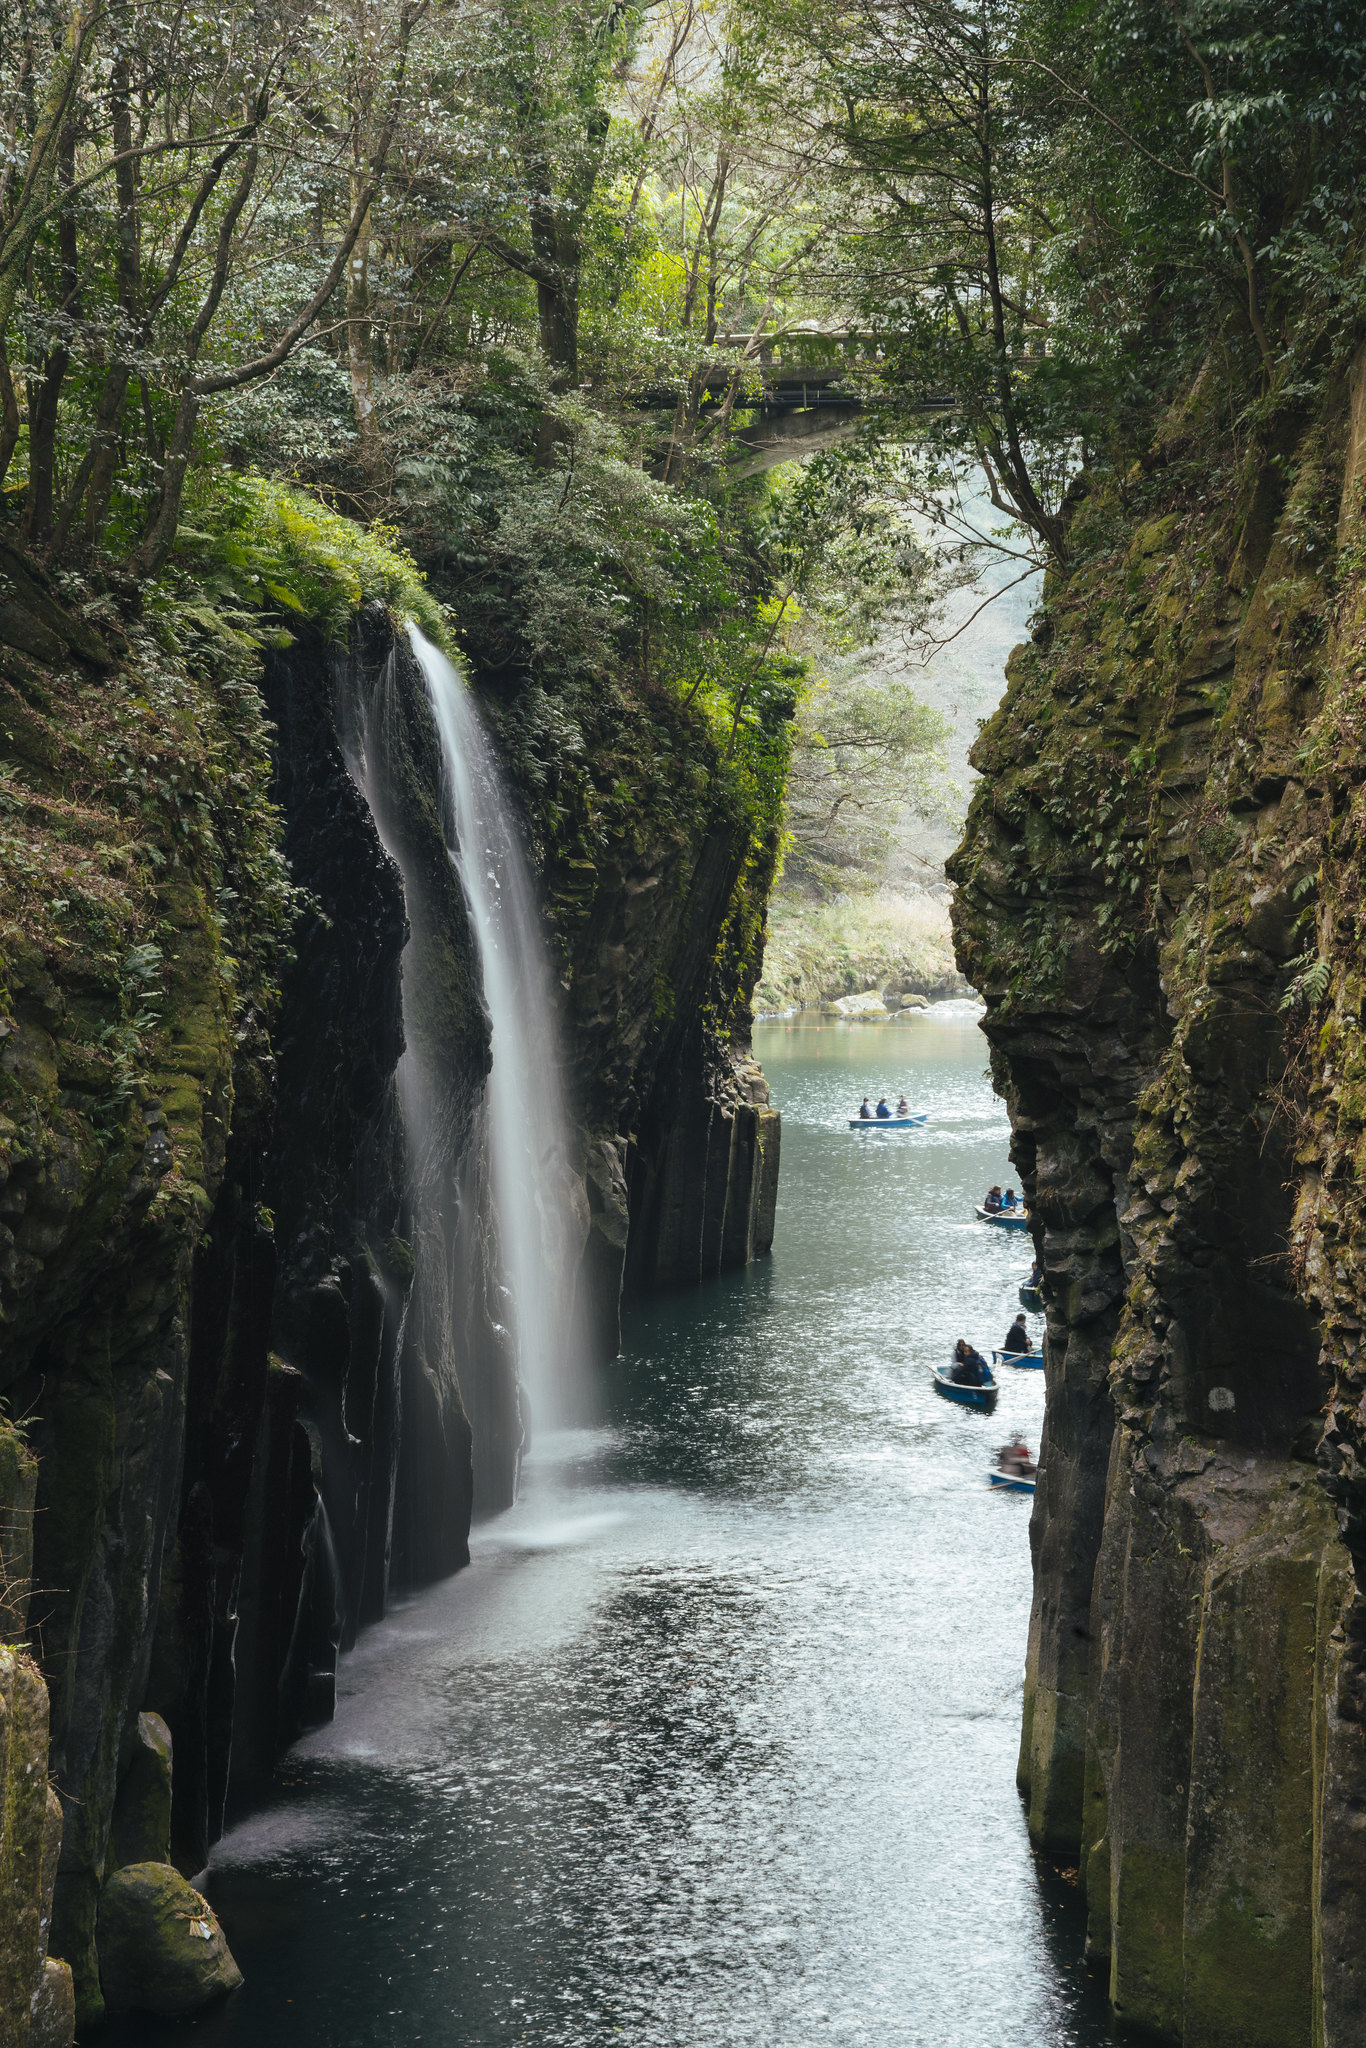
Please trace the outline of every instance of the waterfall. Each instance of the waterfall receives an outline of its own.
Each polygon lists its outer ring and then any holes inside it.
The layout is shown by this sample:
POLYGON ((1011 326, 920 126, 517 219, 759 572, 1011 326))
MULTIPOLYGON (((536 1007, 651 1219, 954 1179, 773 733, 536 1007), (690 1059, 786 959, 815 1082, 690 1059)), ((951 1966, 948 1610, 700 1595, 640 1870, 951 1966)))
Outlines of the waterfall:
POLYGON ((550 969, 535 893, 499 765, 462 678, 448 658, 414 626, 409 627, 411 643, 424 678, 441 746, 443 824, 448 852, 461 883, 477 948, 491 1026, 492 1060, 487 1093, 487 1125, 496 1246, 521 1381, 537 1424, 556 1425, 583 1418, 585 1362, 574 1274, 584 1234, 581 1184, 573 1173, 561 1077, 557 989, 550 969))

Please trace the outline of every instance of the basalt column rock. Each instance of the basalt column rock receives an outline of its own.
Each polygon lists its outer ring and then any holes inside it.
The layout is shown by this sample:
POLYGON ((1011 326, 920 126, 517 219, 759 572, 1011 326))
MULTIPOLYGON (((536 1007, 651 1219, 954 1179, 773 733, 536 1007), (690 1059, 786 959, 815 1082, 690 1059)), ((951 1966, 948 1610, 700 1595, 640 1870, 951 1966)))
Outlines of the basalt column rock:
POLYGON ((1366 1626, 1359 1589, 1366 1557, 1366 1234, 1360 1222, 1366 1118, 1359 949, 1366 736, 1363 707, 1366 359, 1235 450, 1208 406, 1205 379, 1170 416, 1123 486, 1082 479, 1072 497, 1073 568, 1050 577, 1034 640, 1011 659, 1007 697, 974 756, 983 776, 954 866, 959 964, 988 1002, 987 1027, 1045 1268, 1047 1411, 1033 1526, 1035 1585, 1020 1771, 1035 1842, 1082 1868, 1092 1955, 1121 2017, 1188 2048, 1340 2048, 1366 2037, 1366 1626))
MULTIPOLYGON (((102 2008, 94 1928, 121 1765, 148 1679, 166 1561, 177 1520, 190 1367, 193 1265, 225 1178, 235 1106, 251 1099, 263 1036, 253 1011, 277 959, 281 877, 273 859, 259 699, 221 649, 184 644, 173 660, 131 607, 119 621, 106 603, 98 631, 57 603, 43 569, 0 546, 0 691, 6 772, 30 846, 7 868, 5 1014, 0 1020, 0 1393, 10 1414, 27 1417, 28 1448, 37 1456, 33 1597, 6 1588, 6 1633, 23 1631, 47 1682, 48 1765, 64 1809, 52 1912, 52 1947, 71 1964, 78 2015, 93 2022, 102 2008), (32 875, 61 862, 65 888, 34 890, 32 875), (124 774, 91 777, 119 749, 124 774)), ((44 1969, 32 2025, 59 2036, 69 2020, 70 1986, 56 1969, 44 1969)))
POLYGON ((780 1119, 750 1048, 750 1000, 762 957, 763 918, 777 842, 755 848, 745 821, 717 818, 699 843, 662 833, 648 864, 639 849, 609 848, 590 875, 551 870, 552 902, 571 934, 566 1028, 570 1092, 584 1119, 589 1231, 583 1271, 601 1355, 617 1350, 619 1296, 702 1280, 766 1254, 772 1246, 780 1146, 780 1119))
POLYGON ((100 2010, 94 1926, 124 1740, 147 1684, 165 1560, 177 1513, 190 1343, 191 1241, 203 1227, 222 1168, 222 1141, 231 1111, 230 997, 204 929, 202 896, 188 884, 166 885, 175 1025, 162 1070, 129 1117, 125 1141, 110 1154, 84 1148, 76 1107, 58 1096, 67 997, 34 964, 21 1002, 13 1071, 37 1103, 50 1062, 52 1147, 34 1146, 27 1168, 34 1184, 25 1222, 42 1225, 49 1272, 56 1252, 61 1280, 29 1297, 32 1333, 23 1314, 10 1324, 8 1362, 23 1367, 10 1386, 16 1408, 38 1407, 31 1440, 38 1455, 35 1582, 43 1590, 29 1617, 51 1697, 51 1769, 66 1810, 54 1914, 55 1944, 73 1966, 82 2017, 100 2010))
POLYGON ((337 1660, 362 1623, 383 1613, 392 1575, 417 1582, 463 1563, 471 1501, 469 1424, 455 1372, 460 1329, 425 1306, 449 1284, 447 1248, 418 1245, 403 1088, 405 971, 428 989, 425 1017, 449 1081, 441 1137, 459 1157, 485 1055, 484 1025, 471 975, 464 911, 436 827, 434 743, 419 680, 386 614, 377 607, 357 621, 348 650, 305 635, 267 660, 265 679, 286 858, 303 907, 269 1045, 248 1017, 240 1025, 233 1117, 223 1182, 187 1276, 188 1369, 183 1476, 145 1703, 165 1718, 175 1742, 172 1857, 186 1875, 201 1869, 230 1809, 257 1796, 285 1743, 332 1714, 337 1660), (345 701, 387 679, 393 830, 417 850, 413 898, 346 761, 345 701), (421 966, 409 940, 420 929, 421 966))
MULTIPOLYGON (((278 1109, 260 1180, 276 1247, 269 1364, 253 1447, 241 1607, 249 1677, 231 1718, 235 1782, 246 1797, 294 1733, 331 1715, 336 1659, 361 1624, 383 1613, 391 1580, 415 1584, 463 1564, 472 1502, 470 1407, 485 1413, 505 1392, 501 1357, 481 1352, 482 1298, 478 1248, 423 1237, 428 1212, 414 1192, 414 1136, 432 1144, 433 1171, 459 1173, 467 1159, 474 1103, 487 1065, 487 1034, 463 900, 446 855, 437 812, 438 756, 426 700, 406 641, 377 607, 359 620, 348 651, 303 644, 267 665, 267 698, 277 726, 277 779, 291 873, 308 898, 276 1032, 278 1109), (356 778, 357 706, 373 707, 371 805, 356 778), (404 1075, 417 1052, 440 1078, 440 1096, 417 1101, 404 1075), (469 1287, 451 1286, 463 1250, 469 1287), (405 1046, 405 1016, 422 1043, 405 1046)), ((487 1462, 514 1464, 518 1432, 505 1424, 487 1462)))
POLYGON ((779 1112, 770 1105, 767 1085, 756 1061, 737 1057, 718 1072, 696 1074, 675 1115, 659 1132, 657 1153, 637 1165, 636 1219, 627 1283, 641 1291, 694 1282, 743 1266, 772 1249, 781 1127, 779 1112))

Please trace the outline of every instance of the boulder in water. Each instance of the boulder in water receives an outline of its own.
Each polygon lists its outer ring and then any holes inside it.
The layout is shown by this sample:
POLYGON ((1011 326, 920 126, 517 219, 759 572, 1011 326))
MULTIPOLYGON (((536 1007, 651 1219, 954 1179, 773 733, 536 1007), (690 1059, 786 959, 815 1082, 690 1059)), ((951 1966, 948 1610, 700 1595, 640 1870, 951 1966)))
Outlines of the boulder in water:
POLYGON ((888 1014, 880 994, 874 990, 839 998, 832 1007, 839 1015, 849 1019, 859 1020, 883 1018, 888 1014))
POLYGON ((117 1871, 105 1886, 100 1901, 97 1940, 102 1987, 109 2011, 143 2011, 169 2018, 186 2017, 239 1987, 243 1980, 213 1912, 205 1900, 171 1865, 151 1861, 132 1864, 117 1871))

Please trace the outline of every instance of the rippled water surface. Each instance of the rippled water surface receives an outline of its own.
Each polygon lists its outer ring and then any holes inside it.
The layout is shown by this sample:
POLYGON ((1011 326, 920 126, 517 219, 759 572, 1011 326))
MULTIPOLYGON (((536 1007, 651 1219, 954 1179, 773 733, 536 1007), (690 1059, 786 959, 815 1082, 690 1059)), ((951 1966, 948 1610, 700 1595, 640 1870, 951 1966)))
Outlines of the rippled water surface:
POLYGON ((1081 1967, 1075 1891, 1034 1868, 1013 1783, 1029 1593, 1028 1498, 993 1495, 985 1480, 993 1449, 1015 1425, 1037 1443, 1042 1375, 1011 1374, 994 1419, 954 1408, 933 1394, 926 1369, 966 1333, 985 1350, 1005 1337, 1029 1241, 975 1223, 973 1200, 1008 1173, 1006 1120, 985 1079, 986 1045, 969 1012, 955 1004, 909 1026, 766 1027, 756 1041, 785 1120, 777 1246, 762 1267, 635 1312, 600 1431, 544 1442, 528 1463, 520 1505, 477 1533, 471 1569, 401 1608, 343 1664, 337 1720, 293 1753, 279 1802, 220 1845, 209 1886, 248 1981, 233 2004, 191 2029, 137 2034, 236 2048, 395 2048, 404 2043, 654 2047, 1091 2048, 1108 2039, 1096 1987, 1081 1967), (845 1122, 862 1093, 904 1088, 931 1123, 913 1135, 850 1133, 845 1122))

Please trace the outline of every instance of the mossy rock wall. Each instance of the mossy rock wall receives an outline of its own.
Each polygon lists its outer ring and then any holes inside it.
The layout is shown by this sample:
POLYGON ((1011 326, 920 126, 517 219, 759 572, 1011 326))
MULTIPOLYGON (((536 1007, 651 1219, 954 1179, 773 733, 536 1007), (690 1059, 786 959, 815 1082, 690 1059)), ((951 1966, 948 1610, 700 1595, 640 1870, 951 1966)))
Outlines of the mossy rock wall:
MULTIPOLYGON (((62 1832, 61 1805, 47 1775, 48 1701, 42 1675, 25 1651, 0 1643, 0 2048, 28 2048, 34 2006, 46 1986, 53 1889, 62 1832)), ((69 1971, 54 1958, 50 1968, 66 1979, 69 2002, 69 1971)))
MULTIPOLYGON (((8 883, 3 909, 4 1026, 0 1070, 3 1121, 0 1398, 27 1423, 38 1465, 33 1582, 26 1623, 50 1690, 52 1772, 65 1808, 52 1945, 73 1966, 82 2016, 100 2010, 93 1927, 125 1737, 147 1683, 165 1563, 180 1508, 181 1462, 192 1348, 191 1279, 197 1248, 228 1175, 230 1136, 259 1125, 262 1014, 282 933, 283 872, 274 853, 259 699, 236 663, 106 607, 98 635, 87 620, 43 660, 0 651, 5 709, 8 883)), ((12 604, 33 604, 26 572, 11 568, 12 604)), ((45 595, 45 624, 66 615, 45 595)))
MULTIPOLYGON (((7 1622, 28 1634, 51 1693, 51 1767, 66 1810, 53 1945, 73 1966, 81 2021, 101 2011, 96 1931, 100 1892, 120 1853, 110 1831, 120 1783, 137 1764, 139 1711, 161 1714, 175 1742, 170 1852, 186 1872, 200 1869, 232 1803, 257 1794, 284 1742, 331 1713, 338 1651, 384 1605, 393 1574, 413 1583, 463 1562, 472 1499, 469 1415, 485 1384, 447 1246, 413 1246, 398 1065, 404 1049, 400 964, 411 920, 426 919, 434 968, 420 1031, 445 1080, 443 1115, 459 1154, 487 1059, 487 1036, 463 909, 435 823, 435 743, 417 670, 382 607, 360 616, 348 651, 302 636, 267 662, 264 712, 260 658, 197 611, 148 614, 84 591, 104 638, 72 614, 65 647, 47 621, 68 616, 49 595, 37 629, 0 644, 7 880, 0 944, 0 1400, 26 1423, 36 1467, 3 1435, 0 1467, 20 1484, 1 1542, 7 1622), (345 764, 335 722, 345 679, 364 692, 390 684, 409 890, 345 764), (32 1573, 13 1538, 32 1521, 37 1531, 32 1573), (304 915, 294 918, 282 849, 289 855, 304 915)), ((495 1407, 508 1381, 500 1356, 489 1365, 495 1407)), ((517 1446, 502 1442, 488 1461, 509 1472, 517 1446)))
POLYGON ((1359 1087, 1366 625, 1366 368, 1361 361, 1317 391, 1267 408, 1252 440, 1233 445, 1204 374, 1125 475, 1080 480, 1072 495, 1070 567, 1050 575, 1032 640, 1011 658, 1006 697, 975 750, 982 777, 953 869, 959 966, 988 1001, 987 1030, 1045 1271, 1047 1408, 1032 1537, 1036 1572, 1019 1774, 1038 1846, 1081 1867, 1093 1956, 1124 2019, 1200 2048, 1342 2047, 1366 2036, 1366 1753, 1361 1576, 1366 1554, 1366 1252, 1359 1221, 1366 1089, 1359 1087))

